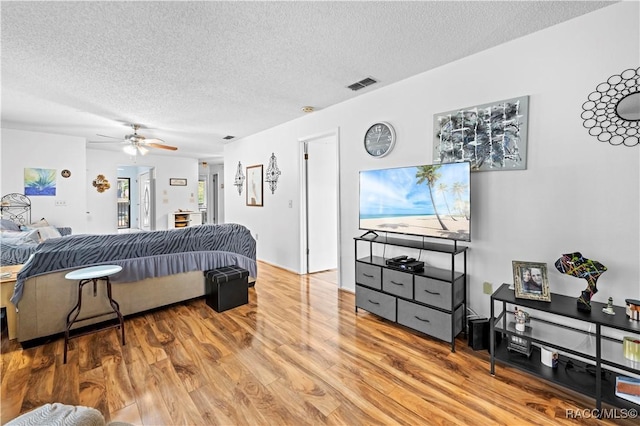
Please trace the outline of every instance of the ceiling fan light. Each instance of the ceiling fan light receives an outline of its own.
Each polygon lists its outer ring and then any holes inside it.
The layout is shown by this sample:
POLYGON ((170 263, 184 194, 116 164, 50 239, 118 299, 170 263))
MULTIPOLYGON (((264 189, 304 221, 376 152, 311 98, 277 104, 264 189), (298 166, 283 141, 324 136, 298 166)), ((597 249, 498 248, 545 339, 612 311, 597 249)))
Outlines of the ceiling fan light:
POLYGON ((150 151, 145 147, 138 145, 137 148, 141 155, 145 155, 150 151))
POLYGON ((123 147, 123 151, 128 154, 133 156, 137 155, 137 151, 135 147, 132 145, 128 145, 123 147))

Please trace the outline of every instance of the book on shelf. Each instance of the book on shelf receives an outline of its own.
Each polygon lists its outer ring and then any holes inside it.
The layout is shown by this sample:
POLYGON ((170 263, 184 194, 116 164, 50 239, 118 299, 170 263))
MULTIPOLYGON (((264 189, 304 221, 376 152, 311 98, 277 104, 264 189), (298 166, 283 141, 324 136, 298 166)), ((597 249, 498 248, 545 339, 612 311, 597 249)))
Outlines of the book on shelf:
POLYGON ((616 376, 616 386, 615 395, 619 397, 627 400, 632 402, 636 404, 640 404, 640 379, 636 378, 629 377, 623 376, 616 376))

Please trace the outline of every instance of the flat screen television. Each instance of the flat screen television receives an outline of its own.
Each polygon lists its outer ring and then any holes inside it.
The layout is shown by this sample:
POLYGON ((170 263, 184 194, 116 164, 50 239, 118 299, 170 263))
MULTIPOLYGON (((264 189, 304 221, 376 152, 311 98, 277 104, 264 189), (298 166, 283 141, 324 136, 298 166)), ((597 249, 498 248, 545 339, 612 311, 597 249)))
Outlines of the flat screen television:
POLYGON ((457 162, 453 163, 360 171, 359 180, 359 226, 360 230, 387 232, 464 241, 470 241, 470 224, 471 220, 470 197, 470 162, 457 162))

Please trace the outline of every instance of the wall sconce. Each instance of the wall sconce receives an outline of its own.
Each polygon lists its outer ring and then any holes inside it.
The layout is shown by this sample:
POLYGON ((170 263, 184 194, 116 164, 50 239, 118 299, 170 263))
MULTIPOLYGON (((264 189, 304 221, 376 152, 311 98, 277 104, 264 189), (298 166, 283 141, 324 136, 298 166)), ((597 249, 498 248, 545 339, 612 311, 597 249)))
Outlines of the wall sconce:
POLYGON ((245 179, 245 177, 240 160, 237 167, 237 170, 234 181, 234 185, 238 188, 237 189, 240 196, 242 193, 243 188, 245 179))
POLYGON ((273 152, 269 162, 266 172, 266 176, 265 180, 269 183, 269 187, 272 193, 273 194, 277 188, 277 182, 281 173, 277 165, 277 160, 273 152))
POLYGON ((100 174, 97 178, 93 180, 93 185, 97 190, 100 194, 101 193, 110 188, 110 184, 108 180, 106 179, 104 175, 100 174))

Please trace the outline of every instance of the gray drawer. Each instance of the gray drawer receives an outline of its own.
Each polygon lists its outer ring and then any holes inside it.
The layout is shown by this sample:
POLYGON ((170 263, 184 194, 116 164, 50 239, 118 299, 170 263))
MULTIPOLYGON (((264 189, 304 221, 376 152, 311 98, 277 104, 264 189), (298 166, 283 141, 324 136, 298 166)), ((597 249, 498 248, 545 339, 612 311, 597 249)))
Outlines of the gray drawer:
MULTIPOLYGON (((415 276, 415 300, 420 302, 451 311, 452 307, 451 298, 451 283, 433 279, 422 276, 415 276)), ((464 295, 464 276, 453 283, 454 290, 455 306, 462 302, 464 295)))
POLYGON ((392 296, 364 287, 356 285, 356 306, 391 321, 396 321, 396 298, 392 296))
MULTIPOLYGON (((398 299, 398 323, 419 331, 447 342, 451 342, 451 314, 443 312, 424 306, 398 299)), ((455 313, 455 319, 456 335, 462 331, 462 322, 463 306, 460 306, 455 313)))
POLYGON ((413 274, 403 272, 389 269, 383 269, 382 276, 382 287, 383 291, 402 297, 409 299, 413 299, 413 274))
POLYGON ((381 289, 381 267, 360 262, 356 262, 356 283, 368 286, 377 289, 381 289))

